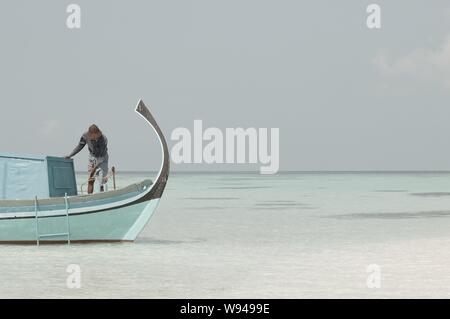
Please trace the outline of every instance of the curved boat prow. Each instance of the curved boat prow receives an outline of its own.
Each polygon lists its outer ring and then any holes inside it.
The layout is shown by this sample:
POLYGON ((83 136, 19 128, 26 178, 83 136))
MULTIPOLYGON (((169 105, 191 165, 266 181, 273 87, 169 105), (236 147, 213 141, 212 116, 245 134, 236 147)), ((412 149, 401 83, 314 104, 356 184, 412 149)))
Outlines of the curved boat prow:
POLYGON ((143 199, 146 200, 152 199, 161 198, 164 190, 166 186, 168 180, 170 167, 170 157, 168 148, 166 140, 159 126, 147 107, 141 99, 136 108, 136 112, 142 116, 150 125, 154 130, 158 137, 161 146, 162 154, 162 164, 156 180, 151 189, 143 199))
POLYGON ((146 202, 147 204, 143 210, 139 217, 124 237, 123 240, 128 241, 134 241, 143 230, 150 220, 159 203, 160 198, 161 198, 167 183, 170 169, 170 158, 167 143, 163 134, 158 124, 142 100, 140 100, 136 108, 136 112, 142 116, 150 125, 154 130, 158 137, 162 151, 162 164, 155 182, 143 197, 136 202, 146 202))

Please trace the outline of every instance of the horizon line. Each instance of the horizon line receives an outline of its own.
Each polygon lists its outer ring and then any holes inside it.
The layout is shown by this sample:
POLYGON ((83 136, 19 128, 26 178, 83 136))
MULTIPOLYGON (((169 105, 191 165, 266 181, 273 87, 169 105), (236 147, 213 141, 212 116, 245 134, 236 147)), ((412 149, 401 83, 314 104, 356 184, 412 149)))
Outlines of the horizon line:
MULTIPOLYGON (((450 169, 444 170, 438 169, 436 170, 281 170, 277 173, 272 175, 282 174, 297 173, 450 173, 450 169)), ((170 173, 185 173, 214 174, 219 173, 242 174, 252 174, 265 175, 260 173, 260 172, 256 170, 237 170, 235 171, 229 170, 175 170, 170 173)), ((123 171, 116 170, 117 173, 131 173, 135 174, 140 173, 159 173, 155 170, 121 170, 123 171)), ((78 174, 83 173, 87 174, 87 171, 74 171, 78 174)))

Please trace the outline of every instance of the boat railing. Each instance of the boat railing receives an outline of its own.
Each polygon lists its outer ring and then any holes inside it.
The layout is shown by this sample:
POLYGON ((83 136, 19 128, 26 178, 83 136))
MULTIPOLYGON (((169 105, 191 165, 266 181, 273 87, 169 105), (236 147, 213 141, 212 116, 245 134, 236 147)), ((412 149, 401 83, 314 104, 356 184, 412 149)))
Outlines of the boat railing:
MULTIPOLYGON (((107 181, 106 185, 108 185, 108 183, 110 180, 111 177, 112 179, 113 186, 113 190, 117 190, 116 183, 116 171, 115 166, 113 166, 110 171, 108 175, 106 177, 107 181)), ((88 179, 89 180, 81 184, 79 193, 80 195, 84 195, 84 187, 92 180, 88 179)), ((97 174, 98 173, 94 174, 93 180, 95 180, 95 177, 97 174)))

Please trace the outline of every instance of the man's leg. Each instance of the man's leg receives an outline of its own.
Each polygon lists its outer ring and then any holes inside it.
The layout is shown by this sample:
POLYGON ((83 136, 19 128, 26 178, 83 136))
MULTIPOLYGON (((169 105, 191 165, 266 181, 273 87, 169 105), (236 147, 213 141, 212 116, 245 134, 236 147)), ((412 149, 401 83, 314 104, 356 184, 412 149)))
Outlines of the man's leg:
POLYGON ((108 175, 109 171, 108 158, 101 158, 103 159, 99 159, 99 161, 101 160, 99 167, 100 168, 102 173, 101 178, 101 191, 103 191, 105 190, 104 185, 105 184, 108 182, 108 175))
POLYGON ((96 167, 97 163, 97 159, 92 156, 89 156, 88 165, 88 194, 92 194, 94 189, 95 176, 94 175, 94 170, 96 167))

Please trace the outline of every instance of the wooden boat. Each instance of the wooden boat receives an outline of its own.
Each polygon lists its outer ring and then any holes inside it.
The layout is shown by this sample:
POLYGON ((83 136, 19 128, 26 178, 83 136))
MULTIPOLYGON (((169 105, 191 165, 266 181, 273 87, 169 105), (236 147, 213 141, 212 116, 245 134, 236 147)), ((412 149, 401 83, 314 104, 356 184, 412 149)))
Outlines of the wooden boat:
POLYGON ((170 163, 167 143, 161 130, 147 107, 140 100, 135 111, 152 127, 160 142, 162 153, 162 163, 155 182, 148 180, 120 189, 97 194, 68 196, 41 199, 37 198, 13 200, 0 200, 0 243, 7 244, 72 243, 112 242, 133 242, 149 221, 155 211, 162 196, 168 180, 170 163))

